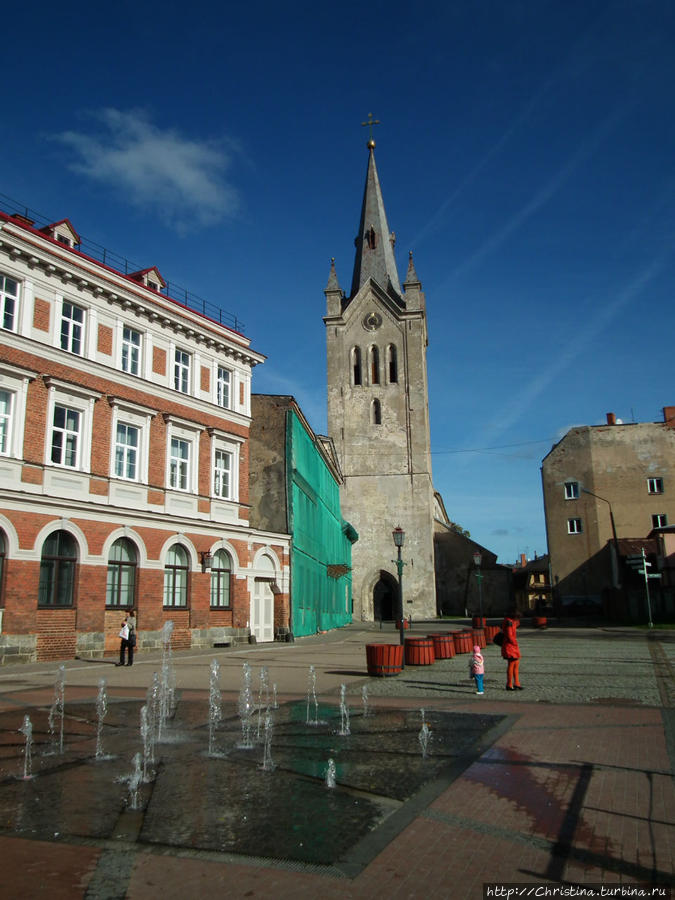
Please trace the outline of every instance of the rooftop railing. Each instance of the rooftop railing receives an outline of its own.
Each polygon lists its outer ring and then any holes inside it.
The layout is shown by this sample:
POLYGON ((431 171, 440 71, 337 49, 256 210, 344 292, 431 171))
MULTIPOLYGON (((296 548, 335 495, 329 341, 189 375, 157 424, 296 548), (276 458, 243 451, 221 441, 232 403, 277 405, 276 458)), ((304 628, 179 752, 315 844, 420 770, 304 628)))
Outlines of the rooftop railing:
MULTIPOLYGON (((166 280, 166 286, 160 290, 160 294, 224 326, 240 333, 244 332, 244 323, 234 314, 202 298, 176 283, 166 280)), ((80 243, 75 246, 76 250, 125 276, 149 267, 141 266, 89 239, 81 237, 80 243)), ((21 215, 34 222, 36 227, 40 229, 59 220, 47 217, 5 195, 0 193, 0 209, 10 216, 21 215)))

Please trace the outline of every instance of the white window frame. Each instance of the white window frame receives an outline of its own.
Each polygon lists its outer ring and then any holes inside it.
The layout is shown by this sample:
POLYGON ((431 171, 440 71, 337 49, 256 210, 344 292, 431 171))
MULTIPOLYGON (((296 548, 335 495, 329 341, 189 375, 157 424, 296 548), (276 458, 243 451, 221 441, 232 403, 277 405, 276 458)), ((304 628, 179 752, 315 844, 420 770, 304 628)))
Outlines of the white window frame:
POLYGON ((86 349, 86 340, 87 310, 82 306, 74 302, 64 298, 61 303, 57 340, 58 340, 58 345, 63 351, 71 353, 75 355, 84 357, 86 349), (79 322, 70 315, 66 315, 66 307, 70 307, 74 310, 79 310, 82 314, 82 321, 79 322), (73 349, 76 329, 80 331, 77 337, 80 346, 80 350, 73 349), (64 325, 67 325, 66 342, 67 346, 64 346, 64 325))
POLYGON ((647 486, 648 494, 653 495, 659 495, 664 493, 664 483, 663 478, 659 477, 651 477, 647 479, 647 486))
POLYGON ((659 528, 668 526, 668 516, 664 513, 659 514, 652 514, 652 528, 659 528))
POLYGON ((114 473, 115 477, 131 481, 138 481, 141 434, 137 425, 119 420, 116 425, 114 436, 115 469, 114 473), (120 441, 120 429, 125 429, 127 438, 133 433, 135 443, 125 440, 120 441), (118 471, 118 460, 122 463, 122 472, 118 471), (129 473, 130 467, 133 467, 133 474, 129 473))
POLYGON ((23 443, 28 384, 36 377, 37 373, 9 365, 4 363, 0 363, 0 390, 10 395, 10 409, 7 419, 6 439, 4 448, 0 448, 0 456, 18 459, 23 459, 23 443))
POLYGON ((163 414, 167 423, 166 444, 166 462, 165 483, 168 490, 183 494, 187 493, 198 494, 199 458, 199 439, 202 428, 194 423, 169 414, 163 414), (182 441, 188 443, 188 452, 186 482, 186 488, 176 487, 171 485, 172 465, 172 444, 174 440, 182 441))
POLYGON ((190 352, 179 347, 174 347, 173 382, 174 389, 180 393, 186 394, 190 394, 191 384, 192 355, 190 352))
POLYGON ((112 478, 146 484, 148 483, 149 451, 151 419, 157 414, 156 410, 136 404, 117 397, 109 397, 108 401, 113 409, 111 433, 110 477, 112 478), (136 427, 139 431, 139 444, 137 450, 137 471, 136 476, 133 480, 116 474, 116 463, 117 429, 118 424, 136 427))
POLYGON ((91 448, 94 404, 101 394, 82 387, 70 384, 50 376, 43 379, 49 390, 47 409, 47 427, 45 431, 45 444, 44 455, 45 465, 49 467, 64 469, 89 473, 91 469, 91 448), (77 463, 75 467, 52 462, 51 457, 55 409, 58 405, 81 413, 79 435, 79 444, 77 454, 77 463))
POLYGON ((572 480, 564 482, 564 496, 565 500, 575 500, 579 499, 580 491, 579 482, 572 480))
POLYGON ((217 406, 226 409, 233 409, 233 397, 234 373, 231 368, 216 363, 215 368, 215 383, 216 391, 215 402, 217 406), (222 387, 225 383, 225 379, 221 379, 221 373, 227 373, 227 402, 223 402, 223 395, 222 387))
POLYGON ((228 500, 232 500, 232 485, 234 465, 234 455, 232 451, 217 446, 214 450, 214 463, 212 472, 213 486, 213 496, 219 499, 228 500), (220 460, 227 460, 227 465, 219 465, 220 460), (226 479, 227 485, 226 491, 223 488, 223 484, 226 479))
POLYGON ((19 279, 0 271, 0 329, 13 332, 17 332, 17 327, 19 315, 19 304, 21 292, 21 283, 19 279), (14 309, 11 311, 12 323, 11 327, 5 326, 5 319, 7 315, 7 306, 10 301, 14 309), (16 295, 9 294, 6 287, 7 278, 16 284, 16 295))
POLYGON ((191 442, 185 438, 174 435, 170 438, 169 445, 169 476, 168 487, 172 490, 184 492, 189 492, 190 488, 190 478, 192 459, 191 448, 191 442))
POLYGON ((49 464, 60 468, 64 468, 80 472, 81 467, 84 415, 83 411, 74 405, 56 402, 53 408, 50 426, 50 445, 49 464), (54 460, 53 456, 54 450, 54 440, 57 433, 62 434, 60 460, 54 460), (55 424, 58 411, 63 411, 65 415, 65 421, 63 426, 55 424), (69 427, 69 415, 76 417, 75 427, 69 427), (74 463, 66 462, 73 450, 74 443, 74 463))
POLYGON ((571 535, 582 534, 583 532, 583 520, 579 517, 572 518, 567 518, 567 533, 571 535))
POLYGON ((6 396, 7 400, 7 409, 3 412, 0 406, 0 456, 8 456, 12 441, 12 430, 15 402, 15 393, 0 386, 0 402, 2 402, 2 395, 6 396))
POLYGON ((120 338, 120 368, 123 372, 139 378, 142 374, 143 368, 143 332, 129 325, 122 323, 120 338), (138 344, 134 344, 132 340, 125 339, 125 331, 138 337, 138 344), (136 354, 136 370, 134 371, 133 366, 134 350, 136 354), (127 351, 127 364, 125 368, 125 351, 127 351))
POLYGON ((211 435, 210 495, 213 499, 232 502, 239 502, 239 479, 240 449, 244 439, 210 427, 207 432, 211 435), (229 454, 231 460, 229 496, 223 496, 216 492, 216 452, 223 452, 229 454))

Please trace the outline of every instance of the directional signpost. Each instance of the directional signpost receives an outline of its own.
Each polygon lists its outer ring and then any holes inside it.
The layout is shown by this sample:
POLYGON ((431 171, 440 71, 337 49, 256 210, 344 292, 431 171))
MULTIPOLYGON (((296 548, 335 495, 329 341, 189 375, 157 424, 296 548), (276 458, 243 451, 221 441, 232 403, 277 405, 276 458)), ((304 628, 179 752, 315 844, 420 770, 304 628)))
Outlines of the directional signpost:
POLYGON ((653 627, 649 589, 649 578, 661 578, 661 573, 649 573, 648 570, 653 564, 647 561, 644 546, 640 554, 632 555, 626 557, 626 563, 638 573, 643 575, 645 582, 645 587, 649 621, 648 624, 651 629, 653 627))

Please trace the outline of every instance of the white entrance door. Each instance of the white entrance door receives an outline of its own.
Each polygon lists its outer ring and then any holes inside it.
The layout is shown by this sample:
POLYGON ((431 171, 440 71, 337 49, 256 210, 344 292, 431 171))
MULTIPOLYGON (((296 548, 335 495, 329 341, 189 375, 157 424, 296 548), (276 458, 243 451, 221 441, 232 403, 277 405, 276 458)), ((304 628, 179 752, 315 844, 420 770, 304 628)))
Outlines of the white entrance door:
POLYGON ((254 584, 254 589, 251 601, 251 609, 250 626, 251 632, 255 637, 257 642, 269 642, 274 640, 274 596, 269 582, 256 580, 254 584))

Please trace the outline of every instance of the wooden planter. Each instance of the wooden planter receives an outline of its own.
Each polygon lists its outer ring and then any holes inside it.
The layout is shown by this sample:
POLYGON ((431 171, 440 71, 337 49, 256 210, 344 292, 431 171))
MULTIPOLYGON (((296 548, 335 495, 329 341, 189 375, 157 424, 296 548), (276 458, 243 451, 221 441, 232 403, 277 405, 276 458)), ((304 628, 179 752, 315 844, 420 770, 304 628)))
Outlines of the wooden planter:
POLYGON ((455 656, 455 649, 453 637, 451 633, 434 633, 426 636, 433 641, 435 658, 440 659, 451 658, 455 656))
POLYGON ((532 620, 533 626, 537 628, 543 628, 547 627, 547 618, 543 616, 535 616, 532 620))
POLYGON ((486 623, 486 617, 474 616, 472 619, 472 627, 477 628, 484 627, 486 623))
POLYGON ((366 658, 368 675, 378 677, 387 677, 396 675, 401 673, 403 667, 404 647, 399 644, 366 644, 366 658))
POLYGON ((472 631, 457 631, 452 632, 456 654, 471 653, 473 648, 472 639, 472 631))
POLYGON ((501 630, 499 626, 491 625, 486 625, 483 630, 485 635, 486 644, 491 644, 495 635, 501 630))
MULTIPOLYGON (((403 622, 403 626, 404 630, 408 629, 410 627, 408 619, 404 619, 403 622)), ((396 620, 396 629, 400 631, 401 624, 401 620, 396 620)))
MULTIPOLYGON (((472 631, 472 635, 473 645, 477 645, 483 650, 486 646, 486 638, 484 628, 474 628, 472 631)), ((471 649, 473 650, 473 646, 471 649)))
POLYGON ((432 639, 419 637, 411 637, 405 639, 405 661, 406 665, 430 665, 435 662, 434 643, 432 639))

